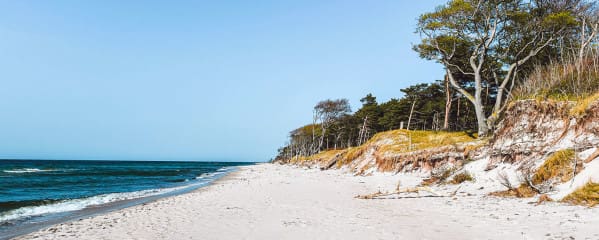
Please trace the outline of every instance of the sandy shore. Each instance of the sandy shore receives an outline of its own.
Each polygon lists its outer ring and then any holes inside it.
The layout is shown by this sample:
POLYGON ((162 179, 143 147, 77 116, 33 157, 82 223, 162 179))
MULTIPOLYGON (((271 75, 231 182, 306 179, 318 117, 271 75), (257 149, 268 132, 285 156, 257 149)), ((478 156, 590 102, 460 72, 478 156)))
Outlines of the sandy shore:
MULTIPOLYGON (((455 197, 421 198, 414 196, 399 199, 357 200, 354 195, 394 189, 399 179, 404 187, 416 183, 416 179, 406 176, 379 175, 368 177, 354 177, 338 171, 326 171, 268 164, 248 166, 220 180, 211 186, 186 194, 175 196, 97 216, 53 226, 17 239, 342 239, 576 239, 599 239, 599 208, 590 209, 581 207, 550 203, 537 206, 518 199, 503 199, 459 192, 455 197)), ((437 191, 449 192, 451 186, 437 191)))

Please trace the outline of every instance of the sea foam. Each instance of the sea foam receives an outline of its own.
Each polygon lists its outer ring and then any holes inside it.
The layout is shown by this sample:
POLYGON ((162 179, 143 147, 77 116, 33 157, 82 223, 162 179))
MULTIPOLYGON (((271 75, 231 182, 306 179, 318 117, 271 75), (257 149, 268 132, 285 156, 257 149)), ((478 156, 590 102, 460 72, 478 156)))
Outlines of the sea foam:
POLYGON ((87 207, 105 204, 118 201, 128 200, 165 194, 199 185, 206 184, 203 182, 184 186, 169 188, 154 189, 131 192, 117 193, 104 194, 85 198, 65 200, 50 204, 24 207, 8 211, 0 214, 0 223, 9 221, 48 214, 80 210, 87 207))
POLYGON ((3 172, 8 173, 30 173, 41 172, 45 172, 58 171, 54 169, 47 169, 29 168, 22 168, 22 169, 4 170, 3 171, 3 172))

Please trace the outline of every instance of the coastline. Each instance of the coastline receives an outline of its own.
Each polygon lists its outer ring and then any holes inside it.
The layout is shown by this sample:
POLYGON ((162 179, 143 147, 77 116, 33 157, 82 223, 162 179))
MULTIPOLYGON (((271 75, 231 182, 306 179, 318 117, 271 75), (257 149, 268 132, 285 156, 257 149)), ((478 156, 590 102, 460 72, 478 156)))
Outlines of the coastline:
MULTIPOLYGON (((323 171, 276 164, 258 164, 250 166, 244 166, 205 187, 183 194, 162 198, 143 204, 56 225, 22 236, 14 239, 282 239, 513 239, 528 239, 599 238, 599 234, 595 229, 599 221, 599 209, 553 203, 539 205, 529 204, 527 199, 507 199, 460 192, 455 197, 439 198, 419 198, 415 196, 398 199, 381 199, 373 200, 355 199, 355 195, 389 190, 393 190, 399 181, 406 187, 416 184, 416 176, 376 174, 366 177, 349 175, 338 170, 323 171)), ((448 193, 452 188, 434 190, 448 193)))
MULTIPOLYGON (((216 174, 214 179, 207 182, 192 183, 188 185, 178 186, 179 189, 155 195, 151 195, 142 197, 117 201, 104 204, 87 207, 83 209, 70 212, 59 213, 57 215, 35 223, 28 223, 24 225, 20 225, 14 226, 14 229, 5 235, 0 235, 0 240, 9 239, 18 239, 29 234, 58 225, 62 225, 88 218, 99 216, 124 209, 134 207, 140 205, 145 205, 157 201, 161 199, 175 197, 179 195, 190 193, 195 191, 199 191, 210 186, 215 183, 224 179, 238 171, 239 171, 239 165, 222 174, 216 174)), ((4 231, 3 234, 9 231, 4 231)))

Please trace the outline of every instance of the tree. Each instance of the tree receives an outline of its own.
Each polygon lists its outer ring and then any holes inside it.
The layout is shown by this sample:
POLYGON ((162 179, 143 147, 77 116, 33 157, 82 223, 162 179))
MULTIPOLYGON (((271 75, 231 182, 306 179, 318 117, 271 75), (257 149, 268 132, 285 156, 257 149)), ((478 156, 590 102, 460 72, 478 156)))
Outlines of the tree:
MULTIPOLYGON (((375 98, 371 93, 361 99, 363 106, 354 114, 349 113, 350 109, 347 100, 327 100, 319 102, 314 109, 314 122, 296 129, 290 132, 288 142, 280 148, 276 160, 285 162, 296 157, 312 155, 322 150, 333 148, 346 148, 362 144, 375 133, 400 128, 402 122, 407 122, 414 103, 413 122, 413 129, 429 129, 438 130, 439 126, 435 123, 445 108, 446 100, 445 89, 441 81, 430 84, 416 84, 400 90, 404 96, 399 99, 394 99, 378 104, 375 98), (332 146, 325 146, 325 142, 332 146), (378 125, 377 129, 371 128, 378 125)), ((458 94, 453 94, 451 101, 457 101, 449 114, 452 120, 449 128, 453 130, 471 130, 475 128, 471 124, 474 117, 470 106, 459 100, 463 98, 458 94)))
POLYGON ((441 116, 445 108, 445 100, 444 89, 440 82, 436 82, 431 84, 416 84, 400 90, 405 94, 401 99, 393 99, 379 105, 380 110, 383 114, 378 121, 379 126, 384 130, 399 129, 402 122, 407 123, 410 120, 410 128, 415 130, 414 126, 421 129, 431 129, 436 130, 441 128, 441 125, 434 127, 436 120, 440 120, 441 116), (412 111, 412 105, 414 106, 413 117, 411 121, 409 116, 412 111))
MULTIPOLYGON (((356 111, 355 116, 361 120, 362 124, 366 123, 367 129, 364 130, 369 133, 375 133, 383 130, 378 123, 380 117, 382 117, 383 113, 380 107, 377 102, 376 97, 369 93, 364 98, 360 99, 361 104, 362 102, 362 107, 356 111)), ((368 135, 370 134, 365 134, 368 135)))
POLYGON ((422 14, 419 19, 418 30, 422 37, 422 42, 414 48, 424 58, 437 61, 443 64, 450 84, 474 106, 477 122, 479 136, 487 136, 504 104, 503 100, 509 83, 514 82, 514 78, 520 67, 536 56, 560 36, 566 27, 575 23, 573 17, 569 11, 550 12, 540 8, 534 3, 526 3, 520 0, 450 0, 447 4, 438 8, 433 12, 422 14), (490 114, 486 114, 483 100, 483 90, 493 88, 496 92, 494 104, 490 114), (456 79, 457 75, 471 76, 473 81, 464 81, 464 79, 456 79), (472 92, 466 89, 471 86, 472 92))
MULTIPOLYGON (((351 108, 347 99, 340 99, 334 100, 326 99, 328 100, 320 101, 314 108, 314 119, 319 120, 321 129, 320 140, 317 147, 316 152, 321 150, 326 136, 328 127, 336 120, 347 113, 351 112, 351 108)), ((313 137, 315 135, 313 129, 313 137)))
POLYGON ((392 99, 379 105, 383 113, 382 117, 378 121, 379 126, 384 130, 399 129, 404 118, 405 114, 401 101, 398 99, 392 99))

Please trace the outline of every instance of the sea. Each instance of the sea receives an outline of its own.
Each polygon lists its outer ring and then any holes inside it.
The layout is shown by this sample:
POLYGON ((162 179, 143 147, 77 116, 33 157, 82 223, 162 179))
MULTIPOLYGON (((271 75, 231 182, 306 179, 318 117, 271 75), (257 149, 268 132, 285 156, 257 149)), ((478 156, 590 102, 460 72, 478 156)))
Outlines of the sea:
POLYGON ((239 166, 253 164, 244 162, 142 161, 37 160, 0 160, 0 239, 5 239, 30 232, 53 224, 93 215, 151 201, 163 197, 184 193, 207 185, 233 171, 239 166))

